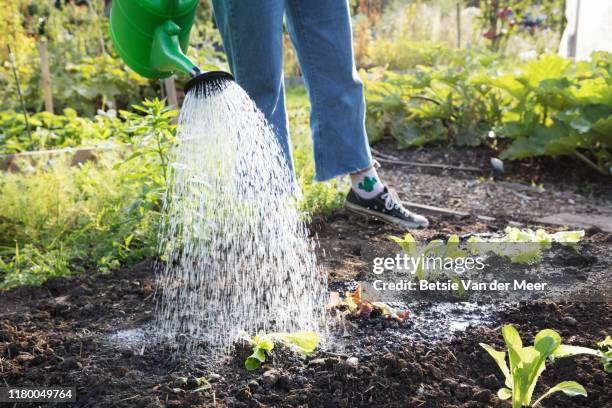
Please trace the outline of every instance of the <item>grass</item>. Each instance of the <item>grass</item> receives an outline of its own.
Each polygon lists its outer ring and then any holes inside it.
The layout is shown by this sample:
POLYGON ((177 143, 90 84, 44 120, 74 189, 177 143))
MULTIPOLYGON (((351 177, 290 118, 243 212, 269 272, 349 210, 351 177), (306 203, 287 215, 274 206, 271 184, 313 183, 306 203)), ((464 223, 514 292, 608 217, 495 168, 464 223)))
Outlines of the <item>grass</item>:
MULTIPOLYGON (((149 115, 130 118, 130 126, 139 130, 132 140, 135 146, 140 146, 130 161, 120 154, 106 153, 100 156, 97 163, 86 163, 80 166, 70 166, 68 162, 57 159, 23 167, 24 173, 0 173, 0 279, 0 290, 27 284, 40 284, 51 277, 68 275, 92 270, 106 272, 127 264, 135 263, 155 253, 157 229, 160 214, 160 199, 163 186, 162 169, 154 149, 143 147, 142 140, 147 140, 151 134, 166 128, 169 119, 153 102, 146 110, 149 115)), ((314 183, 314 165, 308 120, 309 104, 303 87, 288 90, 287 101, 289 109, 296 172, 303 192, 302 209, 308 213, 329 215, 343 203, 346 186, 343 182, 314 183)))

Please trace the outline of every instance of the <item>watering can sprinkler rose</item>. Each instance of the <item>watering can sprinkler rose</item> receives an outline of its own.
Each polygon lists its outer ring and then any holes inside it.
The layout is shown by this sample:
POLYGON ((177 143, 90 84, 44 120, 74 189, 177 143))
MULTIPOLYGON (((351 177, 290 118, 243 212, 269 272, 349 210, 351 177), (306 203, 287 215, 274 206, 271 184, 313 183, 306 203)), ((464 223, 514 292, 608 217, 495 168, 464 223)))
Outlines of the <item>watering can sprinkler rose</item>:
POLYGON ((110 19, 110 31, 113 44, 122 60, 132 69, 143 77, 154 79, 160 79, 169 77, 179 70, 192 77, 185 87, 185 93, 194 90, 206 95, 219 89, 228 81, 234 80, 230 73, 219 71, 202 72, 185 54, 189 44, 189 35, 195 18, 196 10, 199 0, 113 0, 110 19))

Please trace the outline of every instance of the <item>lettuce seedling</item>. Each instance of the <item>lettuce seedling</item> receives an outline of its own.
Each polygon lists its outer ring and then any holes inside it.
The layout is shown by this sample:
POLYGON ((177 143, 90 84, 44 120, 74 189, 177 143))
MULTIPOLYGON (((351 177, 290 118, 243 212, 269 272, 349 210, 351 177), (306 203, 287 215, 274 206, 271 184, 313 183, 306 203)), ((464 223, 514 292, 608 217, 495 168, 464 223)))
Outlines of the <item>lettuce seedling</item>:
POLYGON ((261 333, 249 339, 247 335, 242 338, 251 344, 253 353, 245 360, 245 366, 248 371, 254 371, 263 363, 274 348, 274 340, 278 340, 295 347, 299 351, 304 354, 309 354, 315 349, 318 344, 318 335, 313 332, 305 332, 287 333, 278 332, 266 334, 261 333))
MULTIPOLYGON (((498 351, 486 344, 479 343, 491 356, 497 364, 505 377, 505 386, 498 391, 498 397, 503 400, 511 398, 513 408, 519 408, 531 405, 532 396, 539 377, 545 369, 545 363, 548 358, 559 358, 582 354, 600 355, 599 351, 583 347, 578 347, 561 344, 561 336, 553 330, 547 329, 541 331, 536 335, 533 346, 524 347, 518 331, 511 325, 507 325, 502 328, 502 333, 508 352, 498 351), (506 362, 506 354, 508 353, 509 367, 506 362)), ((533 406, 537 405, 544 399, 556 392, 562 392, 569 396, 586 396, 587 393, 583 386, 574 381, 564 381, 551 388, 536 401, 533 406)))
POLYGON ((603 350, 607 348, 607 351, 602 351, 601 359, 605 373, 612 373, 612 338, 608 335, 605 339, 597 343, 598 347, 603 350))
POLYGON ((542 229, 538 229, 534 231, 530 229, 521 229, 513 227, 506 227, 504 236, 488 238, 484 239, 479 237, 473 236, 468 239, 468 245, 472 254, 483 254, 487 252, 492 252, 499 256, 509 258, 513 263, 522 264, 530 264, 541 262, 543 249, 548 249, 553 242, 575 248, 576 243, 580 242, 585 234, 584 230, 570 231, 562 231, 552 234, 548 233, 542 229), (523 245, 516 245, 520 243, 523 245))
MULTIPOLYGON (((408 232, 403 238, 390 236, 389 239, 398 244, 407 256, 415 260, 421 260, 417 263, 416 270, 412 273, 420 280, 426 279, 426 272, 423 263, 425 258, 430 257, 438 258, 443 260, 450 259, 464 258, 468 256, 468 253, 459 249, 460 239, 457 235, 450 235, 446 243, 442 240, 438 239, 429 242, 421 251, 414 237, 408 232)), ((430 271, 430 278, 435 277, 431 272, 441 272, 437 270, 435 271, 430 271)), ((456 277, 451 274, 451 278, 456 277)))

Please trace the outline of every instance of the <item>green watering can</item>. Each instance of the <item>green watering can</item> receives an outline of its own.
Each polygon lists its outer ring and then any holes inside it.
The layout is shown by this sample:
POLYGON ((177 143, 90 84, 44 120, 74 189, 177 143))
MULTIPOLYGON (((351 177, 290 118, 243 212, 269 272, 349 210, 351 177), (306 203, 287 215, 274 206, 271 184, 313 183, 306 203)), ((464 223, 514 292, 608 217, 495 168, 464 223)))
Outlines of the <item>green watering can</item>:
POLYGON ((166 78, 179 71, 189 74, 192 78, 185 88, 186 92, 195 87, 206 90, 206 85, 233 79, 231 75, 223 71, 202 72, 185 54, 189 44, 189 35, 195 18, 196 10, 199 0, 113 0, 111 9, 110 22, 110 30, 112 41, 120 57, 133 70, 144 77, 152 79, 166 78))

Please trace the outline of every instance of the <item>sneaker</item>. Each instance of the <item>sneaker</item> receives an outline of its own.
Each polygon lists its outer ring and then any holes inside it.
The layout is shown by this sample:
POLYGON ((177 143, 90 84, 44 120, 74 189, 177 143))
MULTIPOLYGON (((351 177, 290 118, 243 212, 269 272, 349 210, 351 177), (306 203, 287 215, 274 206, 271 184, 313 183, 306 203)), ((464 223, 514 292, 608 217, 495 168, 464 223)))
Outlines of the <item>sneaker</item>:
POLYGON ((383 191, 377 196, 370 199, 363 199, 351 188, 346 198, 345 207, 349 210, 364 215, 376 217, 386 222, 402 226, 408 229, 413 229, 426 228, 429 224, 428 220, 424 217, 411 212, 404 208, 394 191, 385 187, 383 191))

